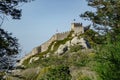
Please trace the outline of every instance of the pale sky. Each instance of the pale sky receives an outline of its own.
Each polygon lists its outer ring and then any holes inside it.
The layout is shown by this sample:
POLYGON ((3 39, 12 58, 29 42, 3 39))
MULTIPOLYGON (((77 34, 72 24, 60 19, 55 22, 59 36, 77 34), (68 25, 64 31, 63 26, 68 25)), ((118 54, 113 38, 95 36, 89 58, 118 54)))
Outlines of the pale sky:
POLYGON ((13 20, 9 18, 8 19, 8 20, 6 19, 2 27, 9 32, 12 32, 13 34, 13 36, 17 37, 19 40, 20 46, 21 44, 22 52, 20 54, 23 56, 31 51, 33 48, 38 46, 49 39, 52 35, 56 33, 56 30, 58 30, 58 32, 63 32, 68 31, 70 30, 70 26, 74 19, 76 19, 76 22, 82 22, 84 26, 88 24, 88 22, 86 22, 81 19, 80 19, 79 15, 84 12, 88 10, 90 11, 92 10, 91 8, 87 6, 86 0, 36 0, 30 3, 25 4, 21 7, 20 7, 22 10, 22 15, 21 20, 13 20))

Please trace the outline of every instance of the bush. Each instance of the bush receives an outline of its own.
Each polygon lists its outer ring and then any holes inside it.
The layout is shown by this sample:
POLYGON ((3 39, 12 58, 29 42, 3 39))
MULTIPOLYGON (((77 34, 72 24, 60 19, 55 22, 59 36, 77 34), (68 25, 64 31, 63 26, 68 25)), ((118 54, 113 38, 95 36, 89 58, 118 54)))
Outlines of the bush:
POLYGON ((57 66, 49 69, 46 74, 39 78, 38 80, 71 80, 71 75, 70 74, 69 67, 62 65, 58 66, 57 66))
POLYGON ((0 72, 0 79, 2 79, 5 74, 5 72, 0 72))
POLYGON ((95 58, 96 58, 96 66, 95 64, 94 68, 98 73, 103 80, 120 80, 120 75, 119 77, 120 73, 120 42, 118 41, 114 42, 115 43, 111 42, 107 42, 109 43, 107 44, 102 45, 97 51, 97 54, 95 58))
POLYGON ((82 49, 82 46, 80 45, 74 45, 76 46, 71 46, 70 48, 70 52, 76 52, 82 49))

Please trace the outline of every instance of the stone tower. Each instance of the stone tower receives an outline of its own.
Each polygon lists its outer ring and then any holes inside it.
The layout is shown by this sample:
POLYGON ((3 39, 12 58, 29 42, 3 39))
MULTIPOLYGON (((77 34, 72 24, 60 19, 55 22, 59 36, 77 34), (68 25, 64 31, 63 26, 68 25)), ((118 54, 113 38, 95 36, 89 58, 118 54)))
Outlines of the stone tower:
POLYGON ((80 34, 84 33, 84 26, 83 28, 82 23, 71 23, 71 30, 74 31, 75 34, 80 34))

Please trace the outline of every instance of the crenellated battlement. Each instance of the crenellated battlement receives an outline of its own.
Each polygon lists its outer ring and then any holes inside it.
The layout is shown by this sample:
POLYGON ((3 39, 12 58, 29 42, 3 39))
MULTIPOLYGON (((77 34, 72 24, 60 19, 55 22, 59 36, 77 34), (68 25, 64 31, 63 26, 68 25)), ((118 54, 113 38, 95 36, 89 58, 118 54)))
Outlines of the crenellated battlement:
POLYGON ((56 40, 62 40, 68 36, 70 32, 71 31, 67 31, 67 32, 58 33, 54 34, 56 35, 56 40))
POLYGON ((82 26, 82 23, 71 23, 71 25, 74 25, 76 27, 82 26))
POLYGON ((73 33, 80 35, 78 34, 84 33, 84 26, 83 28, 82 23, 71 23, 71 30, 75 32, 73 33))

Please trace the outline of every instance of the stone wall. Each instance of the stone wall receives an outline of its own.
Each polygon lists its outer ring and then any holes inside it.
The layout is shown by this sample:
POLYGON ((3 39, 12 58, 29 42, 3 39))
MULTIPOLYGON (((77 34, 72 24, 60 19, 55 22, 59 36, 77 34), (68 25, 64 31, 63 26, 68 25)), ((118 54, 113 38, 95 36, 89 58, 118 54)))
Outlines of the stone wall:
POLYGON ((34 55, 39 53, 40 51, 41 53, 41 46, 37 46, 39 47, 32 48, 34 49, 28 54, 23 57, 17 65, 18 66, 22 65, 24 60, 25 60, 34 55))
POLYGON ((42 52, 46 51, 51 43, 55 40, 56 40, 56 35, 53 35, 50 39, 41 45, 41 52, 42 52))
POLYGON ((67 38, 67 37, 70 33, 70 31, 66 31, 68 32, 58 33, 56 35, 56 40, 62 40, 66 38, 67 38))
POLYGON ((70 31, 66 32, 60 33, 57 33, 54 35, 47 41, 41 45, 41 52, 42 52, 46 51, 51 43, 56 40, 62 40, 66 38, 67 38, 68 34, 69 36, 70 31))
POLYGON ((75 32, 73 33, 80 35, 78 34, 84 33, 84 26, 83 28, 82 23, 72 23, 71 26, 71 30, 75 32))

